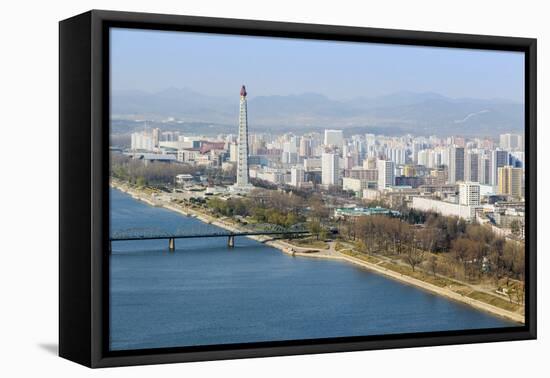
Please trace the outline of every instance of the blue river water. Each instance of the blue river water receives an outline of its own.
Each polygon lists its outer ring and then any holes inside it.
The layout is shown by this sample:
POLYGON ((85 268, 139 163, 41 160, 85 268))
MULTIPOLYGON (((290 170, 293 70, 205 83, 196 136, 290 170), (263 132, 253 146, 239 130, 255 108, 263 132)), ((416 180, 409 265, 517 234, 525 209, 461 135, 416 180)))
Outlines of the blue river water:
MULTIPOLYGON (((176 252, 169 253, 167 240, 154 241, 114 242, 110 259, 110 350, 122 350, 320 338, 515 326, 515 324, 455 302, 381 276, 346 262, 291 256, 247 238, 236 238, 236 248, 228 249, 226 238, 186 239, 176 241, 176 252)), ((147 205, 113 188, 111 194, 111 230, 146 227, 157 227, 168 231, 195 225, 199 221, 168 210, 147 205)))

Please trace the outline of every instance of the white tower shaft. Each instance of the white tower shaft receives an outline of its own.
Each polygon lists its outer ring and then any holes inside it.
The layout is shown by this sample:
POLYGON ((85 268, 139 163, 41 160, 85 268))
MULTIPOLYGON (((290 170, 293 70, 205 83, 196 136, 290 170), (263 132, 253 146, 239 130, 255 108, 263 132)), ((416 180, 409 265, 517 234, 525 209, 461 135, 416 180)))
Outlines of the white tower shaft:
POLYGON ((237 181, 236 183, 238 187, 245 187, 249 185, 248 155, 248 134, 247 111, 247 103, 246 96, 241 95, 240 100, 239 125, 238 147, 237 168, 237 181))

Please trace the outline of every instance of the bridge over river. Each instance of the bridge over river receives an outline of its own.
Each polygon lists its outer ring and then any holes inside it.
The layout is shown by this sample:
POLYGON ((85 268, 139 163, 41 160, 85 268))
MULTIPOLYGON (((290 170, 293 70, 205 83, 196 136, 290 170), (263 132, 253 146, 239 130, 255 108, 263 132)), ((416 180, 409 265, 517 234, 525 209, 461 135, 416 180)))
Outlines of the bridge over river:
POLYGON ((225 228, 208 223, 198 223, 198 224, 173 231, 169 231, 157 228, 133 228, 116 230, 112 231, 109 240, 109 247, 111 251, 112 242, 151 240, 167 240, 169 250, 174 252, 176 239, 227 237, 227 247, 234 247, 235 243, 235 237, 242 236, 259 236, 261 235, 288 238, 303 236, 311 233, 303 223, 297 224, 290 227, 284 227, 279 225, 262 223, 263 224, 249 224, 237 227, 232 225, 225 228))

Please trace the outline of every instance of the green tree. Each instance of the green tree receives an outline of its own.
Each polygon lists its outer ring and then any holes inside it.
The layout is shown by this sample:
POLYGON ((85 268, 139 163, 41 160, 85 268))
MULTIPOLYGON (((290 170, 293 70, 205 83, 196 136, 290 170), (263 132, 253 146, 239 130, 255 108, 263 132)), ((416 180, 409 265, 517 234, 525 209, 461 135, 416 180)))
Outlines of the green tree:
POLYGON ((144 187, 147 183, 145 177, 141 176, 138 176, 136 179, 136 185, 139 187, 144 187))

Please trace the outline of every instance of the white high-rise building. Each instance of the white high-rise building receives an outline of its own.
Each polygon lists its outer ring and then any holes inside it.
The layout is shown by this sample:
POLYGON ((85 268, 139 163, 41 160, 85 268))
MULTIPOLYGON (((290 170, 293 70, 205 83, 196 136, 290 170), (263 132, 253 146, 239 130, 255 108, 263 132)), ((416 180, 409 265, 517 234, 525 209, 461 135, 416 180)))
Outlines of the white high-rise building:
POLYGON ((154 149, 159 147, 160 140, 160 136, 161 132, 159 128, 154 128, 152 131, 152 139, 154 149))
POLYGON ((230 162, 237 162, 238 160, 238 143, 230 142, 229 145, 229 158, 230 162))
POLYGON ((341 148, 343 147, 343 131, 341 130, 327 130, 329 129, 325 130, 324 139, 324 145, 327 146, 333 146, 341 148))
POLYGON ((386 151, 386 155, 388 159, 394 162, 398 165, 402 165, 406 163, 406 150, 402 148, 388 148, 386 151))
POLYGON ((459 204, 467 206, 480 206, 480 187, 479 183, 475 182, 464 182, 459 184, 459 204))
POLYGON ((297 187, 300 187, 301 185, 304 181, 304 175, 305 171, 303 167, 304 166, 296 166, 292 168, 291 169, 291 176, 290 185, 297 187))
POLYGON ((136 132, 131 134, 131 150, 141 150, 152 151, 154 148, 154 144, 152 136, 148 133, 144 131, 145 132, 136 132))
POLYGON ((499 144, 502 149, 507 150, 522 149, 523 145, 523 136, 521 135, 507 133, 509 134, 504 134, 500 135, 500 142, 499 144))
POLYGON ((283 149, 281 158, 281 162, 284 164, 293 164, 297 163, 298 159, 297 147, 296 144, 295 139, 291 139, 290 141, 286 142, 283 143, 283 149))
POLYGON ((429 167, 429 163, 431 150, 422 150, 417 153, 417 164, 420 165, 424 166, 429 167))
POLYGON ((326 152, 322 154, 322 184, 326 186, 335 185, 339 185, 340 173, 339 162, 339 158, 338 154, 331 152, 326 152))
POLYGON ((300 140, 299 151, 299 155, 302 157, 310 157, 312 154, 312 142, 311 138, 302 137, 300 140))
POLYGON ((249 182, 248 151, 248 134, 247 111, 247 102, 246 98, 247 94, 245 86, 243 85, 240 91, 240 100, 239 123, 238 149, 237 160, 236 184, 232 188, 236 191, 248 191, 254 187, 249 182))
POLYGON ((381 190, 393 186, 395 183, 395 165, 393 161, 387 160, 377 160, 378 182, 378 189, 381 190))
POLYGON ((414 142, 412 145, 412 159, 414 164, 418 164, 418 154, 423 148, 424 147, 422 143, 414 142))
POLYGON ((444 164, 443 159, 443 155, 441 151, 442 150, 432 150, 429 155, 428 158, 428 167, 431 168, 437 168, 443 164, 444 164))

